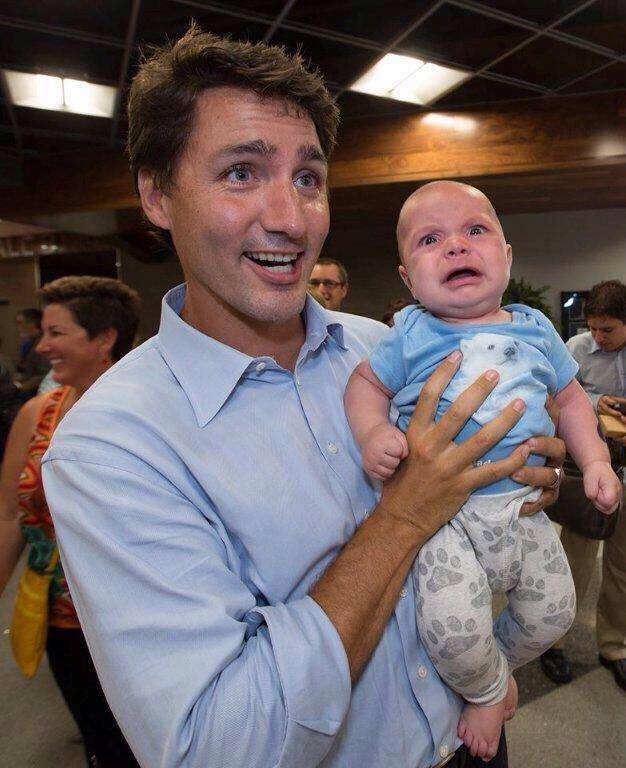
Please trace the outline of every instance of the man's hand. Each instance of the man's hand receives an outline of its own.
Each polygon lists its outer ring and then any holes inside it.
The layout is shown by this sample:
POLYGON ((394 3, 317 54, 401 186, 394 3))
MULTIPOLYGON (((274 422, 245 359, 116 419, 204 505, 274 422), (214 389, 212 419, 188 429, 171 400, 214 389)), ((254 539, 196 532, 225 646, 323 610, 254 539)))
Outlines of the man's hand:
POLYGON ((525 405, 519 398, 511 403, 496 417, 459 445, 452 441, 467 420, 479 407, 496 385, 498 378, 496 371, 488 371, 462 393, 450 406, 436 424, 434 418, 439 398, 458 367, 462 355, 453 353, 437 367, 422 389, 406 433, 410 454, 400 465, 393 477, 384 484, 378 511, 409 523, 419 539, 425 540, 431 536, 456 513, 475 488, 492 483, 521 469, 530 451, 525 444, 514 450, 507 458, 476 467, 474 463, 505 435, 522 415, 525 405))
POLYGON ((408 446, 406 437, 402 431, 388 422, 375 426, 367 436, 362 446, 362 459, 363 469, 372 477, 377 480, 385 480, 391 477, 402 459, 408 455, 408 446))
POLYGON ((626 398, 617 396, 602 395, 599 399, 597 409, 598 414, 605 415, 609 415, 617 418, 624 423, 626 423, 626 416, 614 407, 616 403, 622 403, 626 405, 626 398))
POLYGON ((597 509, 606 514, 610 514, 616 510, 621 502, 622 486, 619 479, 613 471, 609 462, 599 461, 592 461, 584 467, 583 474, 584 487, 586 496, 593 502, 597 509))
POLYGON ((525 444, 532 453, 545 456, 547 460, 545 466, 525 466, 511 475, 512 479, 521 484, 543 488, 540 495, 535 502, 525 502, 520 509, 520 516, 527 516, 532 515, 550 505, 554 504, 558 498, 560 484, 562 475, 558 477, 554 470, 562 467, 566 453, 565 443, 558 437, 538 436, 527 440, 525 444))

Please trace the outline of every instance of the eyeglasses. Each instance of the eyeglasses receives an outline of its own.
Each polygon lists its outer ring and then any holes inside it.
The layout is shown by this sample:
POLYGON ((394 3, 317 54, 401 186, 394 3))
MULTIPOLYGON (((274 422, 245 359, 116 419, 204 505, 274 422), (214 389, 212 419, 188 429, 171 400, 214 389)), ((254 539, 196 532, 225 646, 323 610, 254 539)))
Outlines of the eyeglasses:
POLYGON ((317 279, 313 278, 308 281, 308 286, 316 287, 323 286, 327 288, 336 288, 345 284, 344 282, 339 282, 334 280, 328 279, 317 279))

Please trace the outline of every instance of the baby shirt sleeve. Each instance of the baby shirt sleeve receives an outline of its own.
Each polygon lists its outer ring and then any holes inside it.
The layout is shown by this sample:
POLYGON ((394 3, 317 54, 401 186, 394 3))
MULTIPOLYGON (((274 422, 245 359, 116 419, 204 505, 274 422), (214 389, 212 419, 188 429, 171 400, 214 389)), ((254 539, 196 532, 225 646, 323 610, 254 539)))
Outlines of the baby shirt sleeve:
POLYGON ((375 375, 385 387, 395 394, 406 385, 406 369, 404 356, 405 320, 404 310, 394 315, 394 324, 375 347, 369 358, 370 365, 375 375))
POLYGON ((551 321, 542 313, 538 310, 531 310, 538 323, 545 332, 546 336, 548 352, 548 359, 556 373, 556 392, 560 391, 575 378, 579 368, 578 364, 567 348, 565 343, 559 335, 551 321))

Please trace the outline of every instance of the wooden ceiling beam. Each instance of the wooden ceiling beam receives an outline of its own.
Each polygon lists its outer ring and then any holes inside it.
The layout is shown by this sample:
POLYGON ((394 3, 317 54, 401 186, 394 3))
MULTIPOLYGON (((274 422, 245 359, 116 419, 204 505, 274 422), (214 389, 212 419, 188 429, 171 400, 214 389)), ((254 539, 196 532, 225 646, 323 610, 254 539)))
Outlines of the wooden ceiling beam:
MULTIPOLYGON (((577 169, 588 173, 616 165, 614 196, 606 198, 626 205, 621 177, 626 160, 626 114, 623 96, 612 95, 578 99, 555 99, 496 108, 423 113, 400 117, 348 121, 342 126, 339 145, 330 167, 330 184, 337 192, 343 188, 371 188, 392 184, 414 184, 436 178, 510 178, 526 175, 528 179, 562 175, 572 181, 571 173, 577 169)), ((118 149, 92 149, 50 159, 26 160, 24 164, 24 183, 20 188, 0 189, 0 220, 35 221, 37 217, 74 212, 134 208, 138 206, 125 155, 118 149)), ((603 207, 596 187, 593 192, 596 207, 603 207)), ((535 194, 541 211, 541 188, 535 194)), ((603 180, 611 180, 611 172, 602 174, 603 180)), ((526 205, 530 197, 525 186, 526 205)))

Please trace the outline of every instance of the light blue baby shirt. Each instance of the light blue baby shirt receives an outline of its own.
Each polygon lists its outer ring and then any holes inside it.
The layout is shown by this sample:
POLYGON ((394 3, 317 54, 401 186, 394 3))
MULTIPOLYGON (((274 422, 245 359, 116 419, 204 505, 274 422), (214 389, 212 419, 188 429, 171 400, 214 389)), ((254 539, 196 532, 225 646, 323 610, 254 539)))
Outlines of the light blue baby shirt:
MULTIPOLYGON (((440 398, 436 418, 440 418, 453 400, 483 372, 491 367, 499 371, 500 377, 498 385, 478 411, 464 426, 455 439, 459 442, 466 439, 516 397, 521 397, 526 403, 525 413, 504 438, 481 458, 481 462, 497 460, 508 455, 514 447, 534 435, 554 435, 554 426, 545 409, 545 400, 548 393, 554 395, 575 377, 578 366, 550 321, 538 310, 519 304, 504 307, 511 313, 511 322, 463 325, 445 322, 415 305, 408 306, 394 316, 394 325, 373 352, 369 361, 373 371, 382 383, 394 393, 393 404, 398 410, 397 426, 405 430, 424 382, 443 358, 457 348, 463 352, 462 365, 440 398)), ((478 489, 479 494, 506 492, 521 487, 509 477, 478 489)), ((527 464, 543 464, 545 458, 531 454, 527 464)))
POLYGON ((109 703, 142 766, 153 768, 312 768, 319 765, 331 768, 427 768, 456 748, 460 699, 441 682, 417 635, 412 582, 408 579, 378 645, 352 689, 345 650, 333 625, 307 592, 376 502, 376 487, 366 479, 344 413, 342 397, 350 373, 381 337, 385 327, 373 320, 326 311, 309 298, 304 313, 306 336, 294 372, 282 368, 270 357, 252 358, 199 333, 178 317, 185 293, 181 285, 165 297, 159 334, 133 351, 97 381, 63 420, 43 461, 44 483, 72 595, 109 703))

